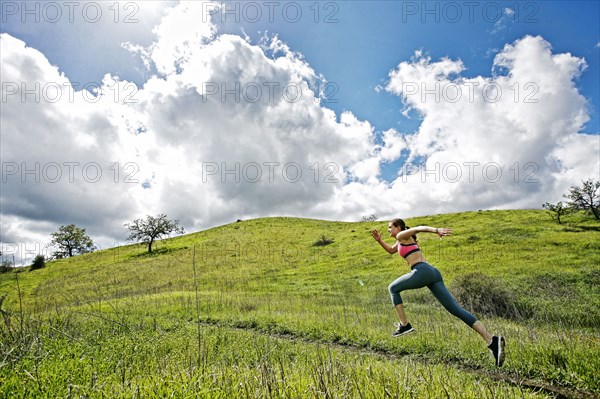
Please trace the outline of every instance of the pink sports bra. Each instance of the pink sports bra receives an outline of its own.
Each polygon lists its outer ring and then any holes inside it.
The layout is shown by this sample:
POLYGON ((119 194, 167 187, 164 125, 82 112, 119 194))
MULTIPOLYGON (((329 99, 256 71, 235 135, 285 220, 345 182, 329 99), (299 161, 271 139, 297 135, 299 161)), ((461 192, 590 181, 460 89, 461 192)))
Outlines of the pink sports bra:
POLYGON ((420 251, 420 249, 417 243, 404 244, 400 243, 399 243, 398 247, 398 251, 399 255, 406 259, 409 255, 415 252, 420 251))

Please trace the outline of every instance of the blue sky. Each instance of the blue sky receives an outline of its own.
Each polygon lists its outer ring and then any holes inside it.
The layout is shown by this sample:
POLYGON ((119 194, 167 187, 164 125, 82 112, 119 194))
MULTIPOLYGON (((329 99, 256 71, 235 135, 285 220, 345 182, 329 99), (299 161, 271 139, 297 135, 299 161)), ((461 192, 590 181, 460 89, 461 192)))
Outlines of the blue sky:
POLYGON ((0 1, 3 76, 2 135, 3 189, 1 243, 42 241, 61 224, 84 224, 106 245, 123 239, 122 223, 149 213, 165 212, 177 218, 191 231, 241 218, 280 215, 352 220, 374 213, 384 218, 482 209, 537 208, 544 201, 558 201, 566 188, 585 178, 599 178, 600 112, 600 1, 494 1, 476 2, 369 1, 197 2, 189 4, 172 1, 38 2, 0 1), (318 103, 309 98, 279 107, 263 102, 206 101, 206 82, 263 83, 295 78, 326 90, 318 103), (79 95, 85 84, 120 89, 119 95, 134 93, 137 104, 124 104, 120 101, 31 101, 32 97, 8 90, 50 80, 69 86, 79 95), (243 173, 263 164, 262 174, 273 171, 263 165, 299 165, 307 178, 318 164, 321 172, 340 172, 335 185, 314 175, 314 182, 249 178, 233 184, 225 173, 215 182, 205 167, 239 165, 243 173), (452 101, 407 93, 407 85, 426 87, 439 83, 463 89, 488 82, 504 89, 499 103, 452 101), (114 175, 111 182, 56 178, 48 185, 47 167, 86 161, 101 165, 104 178, 114 175), (429 173, 403 176, 402 169, 408 165, 424 166, 429 173), (120 177, 133 170, 136 184, 123 185, 120 177), (32 168, 42 179, 29 179, 18 168, 32 168), (53 194, 61 183, 66 200, 60 204, 53 194), (484 174, 494 170, 504 173, 497 179, 484 174), (472 164, 481 169, 470 175, 472 164))

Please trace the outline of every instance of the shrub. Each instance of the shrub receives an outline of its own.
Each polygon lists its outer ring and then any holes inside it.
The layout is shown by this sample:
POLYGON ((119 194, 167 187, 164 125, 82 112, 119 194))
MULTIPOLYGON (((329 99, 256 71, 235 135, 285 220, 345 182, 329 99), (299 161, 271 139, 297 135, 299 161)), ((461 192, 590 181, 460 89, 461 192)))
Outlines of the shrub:
POLYGON ((9 272, 13 270, 13 266, 12 265, 9 261, 2 261, 0 265, 0 273, 5 273, 9 272))
POLYGON ((333 243, 334 241, 333 239, 329 238, 328 239, 325 235, 321 235, 323 236, 318 240, 313 243, 313 246, 325 246, 333 243))
POLYGON ((34 260, 31 266, 31 270, 36 270, 45 267, 45 257, 42 255, 37 255, 34 259, 34 260))
POLYGON ((519 319, 524 316, 523 311, 519 309, 514 298, 514 294, 496 278, 492 278, 480 273, 471 273, 455 279, 451 285, 451 289, 457 301, 467 310, 477 315, 504 317, 512 319, 519 319))

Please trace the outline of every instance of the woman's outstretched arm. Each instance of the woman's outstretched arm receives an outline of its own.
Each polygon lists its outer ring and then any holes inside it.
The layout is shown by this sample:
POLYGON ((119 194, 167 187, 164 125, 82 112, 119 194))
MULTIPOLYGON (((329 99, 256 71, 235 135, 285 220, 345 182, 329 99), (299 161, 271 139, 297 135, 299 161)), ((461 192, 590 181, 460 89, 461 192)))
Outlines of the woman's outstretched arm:
POLYGON ((421 233, 432 233, 436 234, 440 237, 448 236, 452 234, 452 229, 448 228, 438 228, 427 226, 419 226, 407 229, 400 232, 395 236, 398 241, 403 241, 407 240, 414 235, 421 233))

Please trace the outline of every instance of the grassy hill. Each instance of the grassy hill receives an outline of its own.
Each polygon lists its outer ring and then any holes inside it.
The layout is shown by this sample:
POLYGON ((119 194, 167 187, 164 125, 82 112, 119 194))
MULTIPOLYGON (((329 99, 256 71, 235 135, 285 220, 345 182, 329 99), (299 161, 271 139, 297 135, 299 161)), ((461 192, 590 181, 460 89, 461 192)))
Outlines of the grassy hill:
POLYGON ((597 371, 600 365, 600 225, 573 216, 566 224, 556 224, 542 211, 482 211, 407 219, 409 226, 453 227, 454 236, 439 240, 435 235, 421 234, 418 238, 427 260, 442 271, 448 287, 494 332, 508 337, 508 357, 503 370, 496 370, 483 341, 460 321, 444 311, 427 289, 405 292, 406 311, 418 333, 395 339, 390 336, 396 320, 386 287, 390 282, 409 269, 400 257, 386 254, 369 234, 373 227, 385 232, 388 221, 347 223, 291 218, 268 218, 244 221, 159 242, 153 254, 146 254, 143 245, 130 245, 48 263, 45 269, 0 274, 0 297, 6 294, 0 326, 0 396, 13 397, 309 397, 520 397, 593 397, 600 393, 597 371), (487 302, 504 306, 485 307, 487 302))

